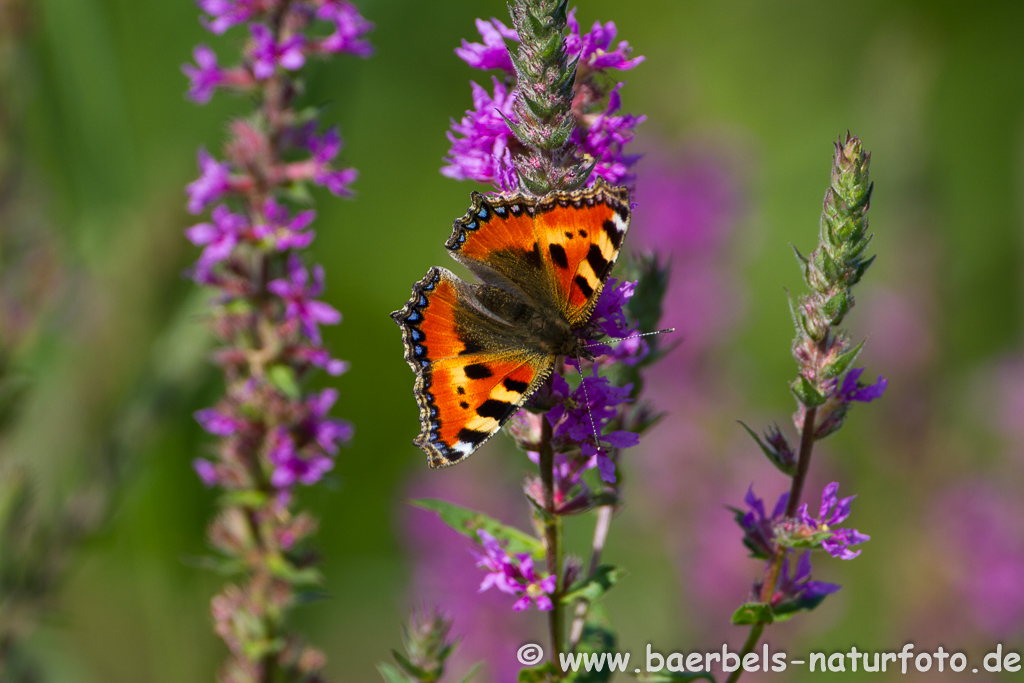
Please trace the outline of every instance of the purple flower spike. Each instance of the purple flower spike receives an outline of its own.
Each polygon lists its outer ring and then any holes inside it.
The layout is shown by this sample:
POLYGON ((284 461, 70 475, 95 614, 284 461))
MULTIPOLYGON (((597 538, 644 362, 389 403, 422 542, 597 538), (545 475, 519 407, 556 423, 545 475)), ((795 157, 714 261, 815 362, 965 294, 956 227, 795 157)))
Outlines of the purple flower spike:
POLYGON ((303 50, 305 46, 305 38, 300 34, 293 35, 280 43, 276 42, 273 34, 269 28, 262 24, 257 23, 250 25, 250 33, 253 39, 253 46, 251 54, 253 75, 259 80, 264 80, 273 75, 276 65, 288 70, 297 70, 305 64, 305 56, 303 50))
POLYGON ((274 468, 271 477, 271 484, 276 488, 283 489, 291 487, 297 482, 307 485, 312 485, 319 481, 326 472, 333 468, 333 461, 323 454, 314 452, 307 457, 302 457, 295 447, 295 443, 293 438, 284 427, 279 427, 272 435, 272 447, 268 457, 274 468))
POLYGON ((203 18, 202 22, 207 29, 216 34, 222 34, 233 26, 247 21, 257 13, 260 0, 199 0, 198 5, 210 18, 203 18))
POLYGON ((313 230, 306 230, 315 218, 315 212, 311 210, 301 212, 290 218, 287 208, 271 198, 265 202, 263 211, 266 222, 253 226, 253 232, 255 237, 260 240, 271 240, 278 251, 286 251, 290 249, 304 249, 313 241, 315 234, 313 230))
POLYGON ((510 74, 514 73, 514 69, 505 40, 510 39, 518 42, 518 34, 514 29, 506 27, 500 20, 493 18, 489 21, 481 19, 476 19, 476 26, 483 40, 482 44, 462 40, 462 48, 455 48, 455 54, 468 63, 471 67, 485 70, 494 69, 500 69, 510 74))
POLYGON ((565 40, 565 49, 570 54, 579 56, 579 64, 595 71, 609 69, 630 70, 645 60, 642 56, 629 59, 632 49, 626 41, 621 41, 614 50, 610 50, 612 42, 617 34, 617 28, 612 21, 602 26, 599 22, 595 22, 590 32, 581 36, 579 24, 575 16, 575 8, 568 13, 569 32, 565 40))
POLYGON ((846 402, 855 401, 868 403, 882 396, 888 385, 888 381, 880 375, 874 384, 864 385, 858 381, 865 369, 860 367, 849 371, 843 381, 839 393, 840 398, 846 402))
POLYGON ((781 568, 779 581, 772 602, 774 606, 785 600, 794 600, 804 604, 817 604, 825 597, 840 590, 840 585, 810 580, 811 574, 811 550, 802 554, 798 561, 795 573, 790 577, 789 572, 789 557, 784 560, 781 568))
POLYGON ((212 223, 201 223, 188 228, 185 232, 187 237, 194 245, 205 246, 195 268, 195 279, 200 282, 207 282, 211 271, 214 265, 227 259, 248 227, 248 221, 244 215, 231 213, 227 206, 219 205, 212 212, 212 223))
POLYGON ((373 52, 373 46, 361 37, 374 29, 374 24, 363 18, 352 4, 343 0, 325 0, 317 11, 317 17, 323 20, 333 22, 336 30, 329 36, 320 41, 319 48, 324 51, 335 53, 345 52, 362 57, 369 57, 373 52))
POLYGON ((200 45, 194 49, 193 54, 196 65, 186 64, 182 66, 182 70, 190 81, 188 97, 198 104, 204 104, 210 100, 216 88, 225 83, 227 79, 224 71, 218 66, 216 54, 208 46, 200 45))
POLYGON ((231 188, 229 180, 230 176, 230 165, 226 163, 219 163, 201 147, 197 153, 197 160, 200 171, 200 177, 187 186, 186 193, 189 199, 188 204, 189 213, 198 214, 205 210, 208 206, 222 198, 231 188))
POLYGON ((447 177, 459 180, 469 179, 485 183, 492 183, 501 190, 512 191, 518 186, 517 178, 508 146, 515 141, 504 117, 513 118, 514 94, 495 77, 492 81, 494 86, 493 96, 477 83, 471 83, 474 109, 467 112, 460 122, 452 121, 448 137, 451 145, 441 173, 447 177))
POLYGON ((285 300, 286 304, 285 319, 298 321, 306 335, 314 344, 319 345, 321 340, 318 324, 337 324, 341 319, 341 314, 330 305, 312 299, 324 292, 324 274, 322 266, 313 266, 313 283, 309 283, 309 275, 300 258, 293 254, 288 261, 288 279, 278 279, 268 283, 268 290, 285 300))

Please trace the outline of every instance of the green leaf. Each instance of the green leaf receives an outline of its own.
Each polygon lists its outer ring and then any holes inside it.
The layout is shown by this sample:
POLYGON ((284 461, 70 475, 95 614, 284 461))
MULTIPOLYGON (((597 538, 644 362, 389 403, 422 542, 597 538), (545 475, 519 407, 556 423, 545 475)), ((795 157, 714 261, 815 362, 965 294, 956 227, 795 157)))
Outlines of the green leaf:
POLYGON ((867 339, 865 339, 853 349, 836 357, 836 359, 822 368, 821 373, 824 378, 829 379, 837 377, 843 374, 855 360, 859 355, 867 339))
POLYGON ((461 680, 460 683, 469 683, 473 679, 483 666, 483 662, 477 662, 461 680))
POLYGON ((236 506, 251 509, 261 508, 265 505, 268 499, 268 494, 262 491, 256 490, 230 490, 220 495, 220 502, 223 507, 234 507, 236 506))
POLYGON ((301 392, 294 369, 289 366, 277 364, 269 367, 267 374, 268 378, 272 384, 286 396, 293 400, 298 400, 301 396, 301 392))
POLYGON ((597 600, 621 579, 626 575, 626 570, 610 565, 600 565, 591 575, 573 584, 562 598, 562 603, 568 605, 578 600, 583 600, 590 602, 597 600))
POLYGON ((807 378, 801 375, 790 387, 793 394, 802 404, 809 408, 819 406, 825 403, 826 398, 821 394, 807 378))
POLYGON ((376 667, 386 683, 416 683, 394 666, 388 663, 379 663, 376 667))
POLYGON ((691 673, 679 672, 671 672, 664 670, 656 672, 644 672, 635 675, 636 679, 644 683, 673 683, 700 680, 702 679, 716 683, 716 680, 712 674, 708 672, 695 672, 691 673))
POLYGON ((283 556, 278 554, 272 554, 266 557, 266 565, 274 575, 287 581, 293 586, 317 586, 323 584, 323 577, 319 570, 313 567, 301 568, 296 567, 283 556))
POLYGON ((767 603, 755 602, 742 604, 734 613, 731 619, 733 625, 771 624, 774 618, 771 605, 767 603))
MULTIPOLYGON (((617 639, 606 609, 600 604, 592 604, 588 609, 584 622, 582 634, 576 649, 577 653, 584 655, 589 654, 615 653, 617 639)), ((575 683, 606 683, 612 676, 614 672, 607 667, 587 671, 585 667, 581 666, 578 671, 571 671, 566 673, 566 680, 575 683)))
POLYGON ((414 664, 406 657, 393 648, 391 651, 393 656, 401 668, 413 678, 422 683, 431 683, 439 678, 437 674, 426 670, 414 664))
POLYGON ((542 542, 530 535, 513 527, 503 525, 496 520, 484 514, 438 499, 419 499, 408 501, 411 505, 437 513, 443 522, 456 531, 478 542, 477 530, 483 529, 500 541, 505 542, 505 550, 510 554, 528 554, 534 557, 543 557, 544 551, 542 542))
POLYGON ((738 421, 739 423, 755 441, 762 451, 770 461, 778 469, 789 477, 793 477, 797 469, 797 462, 785 459, 772 447, 766 443, 748 426, 743 421, 738 421))

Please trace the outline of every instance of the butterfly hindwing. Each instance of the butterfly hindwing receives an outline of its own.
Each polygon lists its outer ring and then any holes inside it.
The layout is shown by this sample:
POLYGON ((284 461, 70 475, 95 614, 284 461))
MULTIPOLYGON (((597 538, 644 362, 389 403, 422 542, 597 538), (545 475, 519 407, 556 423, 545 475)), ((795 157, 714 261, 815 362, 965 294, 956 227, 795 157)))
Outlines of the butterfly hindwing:
POLYGON ((581 327, 588 319, 602 287, 616 260, 629 223, 628 191, 623 188, 613 188, 600 179, 593 188, 574 192, 555 192, 538 199, 518 194, 490 196, 475 194, 470 212, 455 223, 453 234, 446 244, 452 255, 486 279, 492 279, 515 286, 538 304, 559 311, 573 328, 581 327))
POLYGON ((421 432, 413 442, 427 452, 431 467, 444 467, 462 460, 500 429, 546 378, 552 368, 554 359, 517 341, 513 326, 486 313, 475 298, 474 289, 443 268, 434 267, 413 289, 413 296, 402 310, 392 314, 402 328, 407 360, 417 375, 415 394, 420 408, 421 432))

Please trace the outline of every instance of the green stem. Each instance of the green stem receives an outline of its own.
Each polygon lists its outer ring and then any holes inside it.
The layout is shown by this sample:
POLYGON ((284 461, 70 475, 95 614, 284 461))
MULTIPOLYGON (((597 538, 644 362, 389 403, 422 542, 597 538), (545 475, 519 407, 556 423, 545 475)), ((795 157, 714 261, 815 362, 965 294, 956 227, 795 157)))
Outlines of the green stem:
MULTIPOLYGON (((759 623, 753 625, 739 656, 741 662, 746 654, 749 654, 756 647, 764 629, 765 625, 759 623)), ((736 683, 739 679, 743 671, 743 667, 740 667, 730 675, 725 683, 736 683)))
POLYGON ((542 421, 541 447, 539 453, 539 465, 544 497, 544 522, 545 550, 548 572, 556 577, 556 588, 551 597, 553 607, 549 614, 549 625, 551 644, 551 661, 558 667, 562 650, 562 639, 564 610, 561 605, 561 596, 564 589, 561 569, 562 563, 562 554, 561 543, 562 527, 560 518, 555 514, 554 493, 554 453, 551 445, 552 427, 546 419, 542 421))
MULTIPOLYGON (((801 439, 797 470, 793 478, 785 515, 790 518, 796 515, 809 468, 814 442, 814 432, 817 407, 806 408, 801 433, 801 439)), ((788 553, 787 549, 779 547, 766 568, 759 599, 763 603, 770 603, 778 581, 782 565, 788 553)), ((740 657, 752 651, 756 646, 765 627, 764 623, 757 623, 752 626, 740 657)), ((742 667, 730 675, 726 683, 734 683, 739 680, 743 670, 742 667)))

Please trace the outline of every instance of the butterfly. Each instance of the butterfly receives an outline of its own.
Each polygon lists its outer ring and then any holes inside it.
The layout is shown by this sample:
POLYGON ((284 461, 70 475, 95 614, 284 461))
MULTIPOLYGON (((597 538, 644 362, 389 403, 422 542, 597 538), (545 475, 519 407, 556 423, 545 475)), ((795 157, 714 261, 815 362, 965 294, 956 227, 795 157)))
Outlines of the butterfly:
POLYGON ((402 309, 391 314, 402 330, 406 360, 416 374, 414 392, 419 406, 421 431, 412 442, 426 452, 430 467, 446 467, 465 459, 496 433, 546 380, 560 356, 592 358, 579 332, 586 326, 619 253, 630 219, 628 190, 599 181, 591 188, 569 192, 554 192, 539 198, 518 194, 472 194, 472 206, 465 216, 455 221, 453 232, 445 245, 451 255, 481 280, 470 284, 443 267, 433 267, 413 287, 412 296, 402 309))

